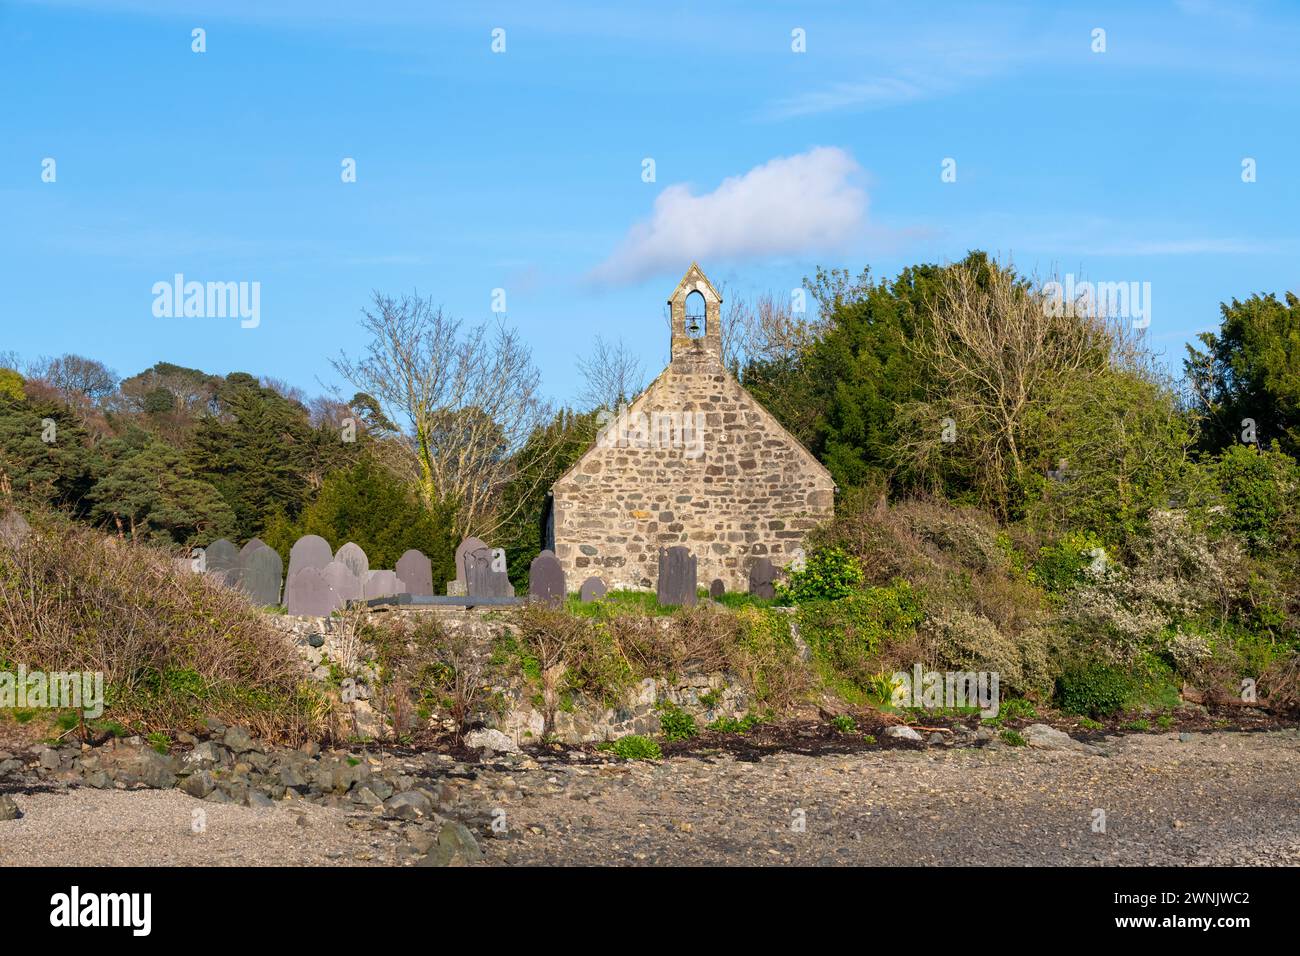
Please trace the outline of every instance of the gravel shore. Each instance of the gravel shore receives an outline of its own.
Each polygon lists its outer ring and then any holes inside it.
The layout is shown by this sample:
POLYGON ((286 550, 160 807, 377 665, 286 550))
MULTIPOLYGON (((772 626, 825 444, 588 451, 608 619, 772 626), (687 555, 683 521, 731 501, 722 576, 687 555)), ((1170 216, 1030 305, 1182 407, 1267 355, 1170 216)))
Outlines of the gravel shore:
MULTIPOLYGON (((783 753, 750 762, 729 755, 678 757, 663 762, 595 765, 561 759, 485 765, 447 779, 448 797, 475 826, 486 864, 882 865, 1009 864, 1090 865, 1300 865, 1300 732, 1293 729, 1263 733, 1137 734, 1101 741, 1105 755, 1014 747, 905 750, 811 756, 783 753)), ((413 862, 400 827, 383 826, 367 811, 284 802, 262 809, 205 803, 176 790, 99 790, 79 788, 16 795, 24 817, 0 823, 0 865, 399 865, 413 862), (201 832, 195 832, 194 810, 203 811, 201 832)))

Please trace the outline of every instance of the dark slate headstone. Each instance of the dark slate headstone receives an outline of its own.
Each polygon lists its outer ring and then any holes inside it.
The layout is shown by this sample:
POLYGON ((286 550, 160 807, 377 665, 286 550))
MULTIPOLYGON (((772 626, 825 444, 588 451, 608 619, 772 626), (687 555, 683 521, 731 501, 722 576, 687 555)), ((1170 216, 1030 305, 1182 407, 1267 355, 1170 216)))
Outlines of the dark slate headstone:
POLYGON ((16 510, 9 510, 0 521, 0 542, 12 549, 19 547, 26 539, 30 533, 30 525, 22 515, 16 510))
POLYGON ((659 552, 657 589, 658 601, 661 605, 695 606, 697 599, 697 558, 684 546, 676 546, 665 550, 661 548, 659 552))
POLYGON ((770 560, 764 557, 756 560, 751 568, 749 576, 749 593, 753 596, 763 599, 771 599, 775 597, 776 569, 770 560))
POLYGON ((364 595, 364 588, 362 579, 356 575, 351 567, 335 558, 321 573, 335 595, 335 608, 340 609, 346 607, 348 601, 361 600, 364 595))
POLYGON ((565 576, 559 561, 551 550, 543 550, 531 562, 529 572, 529 597, 541 601, 553 607, 562 607, 566 597, 565 576))
POLYGON ((355 576, 360 580, 364 580, 370 570, 369 560, 363 549, 358 545, 352 542, 347 542, 335 554, 333 560, 341 563, 350 568, 355 576))
POLYGON ((285 603, 287 614, 297 616, 328 617, 336 606, 334 593, 320 570, 313 567, 306 567, 289 576, 285 588, 285 603))
POLYGON ((371 600, 379 598, 394 597, 402 593, 404 586, 394 571, 386 570, 375 570, 369 572, 363 584, 363 596, 365 600, 371 600))
POLYGON ((291 579, 301 570, 308 568, 322 570, 333 560, 333 554, 329 544, 321 537, 314 535, 304 535, 294 544, 290 552, 288 574, 291 579))
POLYGON ((242 554, 242 573, 240 585, 253 603, 258 606, 268 606, 279 605, 281 598, 282 561, 277 551, 265 545, 248 552, 246 547, 242 554))
POLYGON ((480 551, 489 550, 487 544, 478 538, 472 536, 463 540, 455 552, 456 582, 463 587, 467 585, 468 579, 467 569, 468 567, 466 555, 480 551))
POLYGON ((720 579, 715 578, 710 585, 709 591, 711 599, 717 601, 724 595, 726 590, 724 582, 720 579))
POLYGON ((396 576, 405 584, 407 594, 430 596, 434 594, 430 559, 418 550, 412 549, 405 552, 399 559, 395 567, 396 576))
POLYGON ((239 553, 241 563, 249 556, 259 548, 268 547, 265 543, 258 538, 254 537, 244 544, 239 553))
POLYGON ((233 543, 223 538, 210 543, 205 550, 205 570, 226 580, 226 573, 239 567, 239 552, 233 543))
POLYGON ((466 576, 466 594, 471 597, 514 597, 514 590, 505 571, 499 571, 494 569, 500 562, 494 559, 494 551, 486 546, 464 553, 464 561, 466 576))
POLYGON ((580 590, 580 600, 584 603, 588 603, 603 598, 607 593, 607 586, 603 579, 597 576, 593 576, 586 579, 582 584, 580 590))

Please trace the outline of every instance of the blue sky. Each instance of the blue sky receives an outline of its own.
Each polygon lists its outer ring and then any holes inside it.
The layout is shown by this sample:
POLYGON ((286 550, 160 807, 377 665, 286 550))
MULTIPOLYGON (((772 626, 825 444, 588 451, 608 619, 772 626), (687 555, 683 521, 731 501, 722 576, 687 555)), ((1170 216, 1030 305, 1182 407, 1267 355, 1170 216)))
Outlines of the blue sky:
POLYGON ((1217 323, 1220 300, 1299 288, 1300 5, 1189 0, 1140 4, 658 3, 489 4, 108 0, 104 2, 0 2, 0 348, 31 358, 74 351, 100 358, 124 376, 163 360, 221 373, 240 370, 284 379, 314 394, 337 382, 328 357, 360 346, 356 318, 374 288, 395 294, 416 288, 471 324, 490 320, 493 289, 505 289, 509 317, 532 346, 549 394, 562 402, 577 390, 575 362, 597 333, 627 342, 655 373, 668 352, 662 303, 693 258, 732 294, 788 293, 820 263, 890 276, 909 263, 952 260, 981 247, 1033 272, 1061 271, 1096 281, 1151 282, 1151 342, 1176 362, 1187 339, 1217 323), (190 280, 260 282, 261 325, 244 330, 236 319, 154 317, 152 286, 179 273, 190 280), (357 183, 340 182, 341 162, 356 159, 357 183), (194 27, 206 30, 206 53, 191 52, 194 27), (1245 157, 1256 160, 1257 182, 1241 182, 1245 157), (41 182, 43 159, 56 160, 56 182, 41 182), (956 160, 957 182, 940 180, 945 158, 956 160), (1092 52, 1094 28, 1105 29, 1106 52, 1092 52), (791 50, 794 29, 805 31, 806 53, 791 50), (655 183, 642 181, 643 159, 655 160, 655 183), (505 30, 505 53, 491 51, 495 28, 505 30))

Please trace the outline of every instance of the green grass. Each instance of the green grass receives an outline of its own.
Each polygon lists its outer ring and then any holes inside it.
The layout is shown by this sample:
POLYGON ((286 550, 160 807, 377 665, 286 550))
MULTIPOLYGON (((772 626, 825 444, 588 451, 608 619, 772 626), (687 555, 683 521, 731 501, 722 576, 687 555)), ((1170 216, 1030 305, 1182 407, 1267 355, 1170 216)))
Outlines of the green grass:
POLYGON ((1027 742, 1023 735, 1014 730, 1008 729, 1002 731, 1000 735, 1001 739, 1010 746, 1026 746, 1027 742))
POLYGON ((565 604, 566 610, 575 615, 587 617, 601 617, 620 609, 636 611, 651 616, 669 616, 680 608, 676 605, 660 605, 655 592, 630 590, 615 590, 607 593, 603 598, 584 604, 576 594, 569 595, 565 604))

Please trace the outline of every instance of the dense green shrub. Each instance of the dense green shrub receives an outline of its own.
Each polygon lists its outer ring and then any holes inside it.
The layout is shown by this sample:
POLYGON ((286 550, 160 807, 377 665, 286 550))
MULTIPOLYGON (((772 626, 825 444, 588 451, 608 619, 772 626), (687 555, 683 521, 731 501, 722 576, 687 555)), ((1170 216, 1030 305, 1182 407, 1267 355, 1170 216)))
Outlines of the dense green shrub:
POLYGON ((912 637, 922 618, 920 602, 910 585, 900 580, 889 586, 870 588, 839 600, 809 602, 799 606, 798 617, 800 632, 819 662, 859 690, 869 687, 873 676, 878 672, 874 658, 886 641, 912 637))
POLYGON ((791 572, 787 583, 780 588, 780 597, 785 603, 800 604, 812 601, 834 600, 850 595, 862 585, 864 576, 862 568, 858 560, 839 547, 816 548, 807 558, 804 570, 791 572))
POLYGON ((1067 532, 1056 544, 1041 548, 1029 572, 1029 579, 1053 594, 1060 594, 1086 581, 1086 570, 1099 559, 1104 561, 1105 549, 1100 539, 1093 531, 1067 532))
POLYGON ((697 736, 698 732, 694 716, 669 701, 663 701, 659 707, 659 715, 662 734, 667 741, 685 740, 697 736))
POLYGON ((1133 689, 1133 682, 1128 674, 1116 667, 1094 663, 1070 667, 1058 677, 1056 684, 1056 702, 1061 709, 1069 713, 1097 717, 1111 716, 1123 709, 1133 689))
POLYGON ((1213 466, 1219 488, 1227 526, 1242 538, 1253 553, 1268 551, 1281 542, 1280 537, 1287 529, 1286 519, 1292 510, 1300 474, 1295 461, 1276 449, 1261 450, 1254 446, 1234 444, 1224 450, 1213 466))
POLYGON ((628 735, 610 743, 602 744, 599 749, 612 753, 624 759, 635 760, 660 760, 663 756, 660 746, 652 739, 639 735, 628 735))

